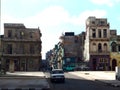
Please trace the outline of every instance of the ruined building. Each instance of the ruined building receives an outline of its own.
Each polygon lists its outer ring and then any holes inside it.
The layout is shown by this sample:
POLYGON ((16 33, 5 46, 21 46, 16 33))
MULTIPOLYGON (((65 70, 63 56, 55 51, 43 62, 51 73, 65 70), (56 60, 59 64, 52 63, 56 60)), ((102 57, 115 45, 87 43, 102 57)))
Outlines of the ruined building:
POLYGON ((36 71, 40 70, 41 58, 42 58, 41 53, 41 35, 42 35, 39 28, 26 28, 23 24, 11 23, 5 23, 4 26, 4 38, 2 40, 2 50, 3 48, 2 57, 2 64, 6 71, 14 72, 15 71, 36 71))

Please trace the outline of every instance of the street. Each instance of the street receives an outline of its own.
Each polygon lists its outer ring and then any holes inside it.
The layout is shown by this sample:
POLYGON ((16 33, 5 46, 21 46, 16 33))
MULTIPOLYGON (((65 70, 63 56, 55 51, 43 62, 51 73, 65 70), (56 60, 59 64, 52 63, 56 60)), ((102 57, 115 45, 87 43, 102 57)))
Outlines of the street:
POLYGON ((0 90, 40 90, 48 88, 47 89, 49 88, 49 85, 47 81, 43 72, 15 72, 13 73, 7 72, 6 75, 0 77, 0 90))
MULTIPOLYGON (((101 71, 97 72, 89 71, 90 72, 84 71, 86 72, 82 71, 74 72, 76 71, 72 72, 65 72, 65 76, 66 78, 65 83, 51 83, 49 79, 50 74, 48 73, 50 72, 17 72, 11 73, 7 72, 7 74, 3 76, 0 77, 0 90, 3 89, 14 90, 18 89, 27 90, 33 89, 31 90, 50 90, 48 89, 53 90, 89 90, 87 89, 92 90, 120 90, 120 87, 117 87, 111 86, 105 83, 98 81, 94 80, 92 77, 100 79, 101 78, 105 80, 111 82, 111 80, 114 84, 116 82, 113 77, 114 76, 114 72, 99 72, 101 71), (109 78, 103 78, 104 77, 102 76, 107 77, 109 78), (100 75, 103 77, 101 77, 97 76, 100 75)), ((120 81, 118 81, 117 84, 120 85, 120 81)))
POLYGON ((89 90, 87 89, 92 90, 119 90, 120 88, 120 87, 114 87, 110 86, 98 81, 87 80, 78 76, 70 74, 71 73, 65 73, 66 79, 65 83, 51 83, 49 79, 48 80, 51 90, 89 90))

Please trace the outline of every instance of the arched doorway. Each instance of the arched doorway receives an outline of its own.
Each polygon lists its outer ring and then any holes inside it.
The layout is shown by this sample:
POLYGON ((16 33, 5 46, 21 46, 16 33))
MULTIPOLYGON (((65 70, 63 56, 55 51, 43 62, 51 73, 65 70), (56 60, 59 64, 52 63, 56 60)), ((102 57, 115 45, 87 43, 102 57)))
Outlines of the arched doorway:
POLYGON ((115 67, 117 66, 117 62, 116 59, 113 59, 112 62, 112 70, 115 71, 115 67))

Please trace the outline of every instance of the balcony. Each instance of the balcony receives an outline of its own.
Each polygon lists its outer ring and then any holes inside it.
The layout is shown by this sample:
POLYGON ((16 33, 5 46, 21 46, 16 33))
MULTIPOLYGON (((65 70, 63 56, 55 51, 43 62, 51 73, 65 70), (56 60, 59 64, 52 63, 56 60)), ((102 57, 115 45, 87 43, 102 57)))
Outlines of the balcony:
POLYGON ((102 52, 96 51, 90 51, 90 55, 110 55, 110 52, 108 51, 100 51, 102 52))
POLYGON ((3 57, 37 57, 41 56, 41 54, 3 54, 3 57))
POLYGON ((32 38, 28 39, 23 39, 11 38, 3 38, 2 40, 5 42, 34 42, 38 41, 38 42, 42 40, 39 39, 30 39, 32 38))
POLYGON ((95 38, 91 36, 88 38, 92 41, 107 41, 111 40, 107 37, 106 38, 100 37, 102 38, 96 37, 95 38))

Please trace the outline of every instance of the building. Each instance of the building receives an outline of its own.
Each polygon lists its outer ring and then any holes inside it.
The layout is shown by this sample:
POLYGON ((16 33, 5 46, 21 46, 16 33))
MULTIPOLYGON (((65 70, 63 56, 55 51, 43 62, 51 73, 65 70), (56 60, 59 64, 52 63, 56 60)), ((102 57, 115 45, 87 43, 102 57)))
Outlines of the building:
POLYGON ((41 35, 42 35, 39 28, 26 28, 23 24, 11 23, 5 23, 4 26, 4 38, 2 39, 2 43, 3 53, 2 60, 4 64, 4 66, 7 72, 8 71, 12 72, 17 71, 38 71, 40 69, 41 57, 42 59, 41 52, 41 35))
POLYGON ((64 51, 63 56, 63 69, 68 70, 69 69, 70 70, 74 70, 75 66, 76 68, 78 57, 78 44, 79 46, 78 42, 78 38, 79 40, 78 36, 74 35, 74 32, 64 32, 66 33, 61 36, 60 37, 60 41, 62 44, 63 50, 61 51, 64 51))
POLYGON ((82 34, 76 35, 75 36, 74 32, 65 32, 65 34, 63 34, 60 36, 60 40, 58 44, 56 44, 54 48, 48 52, 46 54, 46 60, 48 60, 51 67, 54 68, 58 68, 62 69, 61 68, 68 71, 73 70, 75 70, 73 69, 77 66, 80 66, 82 63, 84 58, 83 58, 84 42, 85 36, 85 32, 80 33, 82 34))
POLYGON ((84 50, 84 46, 85 36, 85 32, 80 33, 78 36, 77 34, 78 41, 79 42, 75 44, 77 44, 76 48, 78 48, 77 51, 78 60, 77 58, 78 67, 79 66, 84 63, 84 52, 83 54, 84 50))
POLYGON ((5 36, 1 35, 0 36, 0 72, 2 68, 2 38, 5 36))
POLYGON ((115 30, 110 30, 110 64, 111 70, 115 70, 116 65, 117 66, 120 66, 120 35, 117 35, 117 31, 115 30))
POLYGON ((110 52, 109 47, 110 49, 109 42, 110 36, 109 23, 108 23, 106 18, 99 18, 93 17, 89 17, 86 21, 86 30, 85 43, 84 58, 86 62, 88 62, 91 69, 92 70, 109 70, 110 64, 110 52))
POLYGON ((54 66, 52 66, 53 64, 53 50, 49 50, 51 51, 47 51, 46 56, 46 60, 48 63, 48 69, 49 69, 54 66))
POLYGON ((54 52, 55 50, 54 57, 54 61, 57 68, 62 69, 63 68, 64 58, 64 50, 63 43, 59 42, 59 43, 55 45, 54 52))

